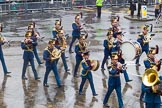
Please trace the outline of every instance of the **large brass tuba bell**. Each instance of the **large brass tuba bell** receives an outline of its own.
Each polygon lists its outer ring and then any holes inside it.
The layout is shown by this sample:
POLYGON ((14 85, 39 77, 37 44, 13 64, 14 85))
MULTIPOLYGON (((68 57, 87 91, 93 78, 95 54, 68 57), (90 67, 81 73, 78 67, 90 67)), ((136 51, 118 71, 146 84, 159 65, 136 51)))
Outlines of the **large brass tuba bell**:
POLYGON ((142 81, 145 86, 153 86, 159 82, 160 81, 157 71, 153 69, 147 69, 144 74, 142 78, 142 81))

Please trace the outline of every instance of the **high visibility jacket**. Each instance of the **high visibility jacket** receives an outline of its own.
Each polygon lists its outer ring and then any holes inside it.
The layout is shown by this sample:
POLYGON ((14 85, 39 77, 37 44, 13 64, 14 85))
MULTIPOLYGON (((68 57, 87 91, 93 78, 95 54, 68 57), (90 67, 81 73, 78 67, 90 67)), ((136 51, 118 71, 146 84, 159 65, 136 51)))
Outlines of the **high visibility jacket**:
POLYGON ((160 4, 162 1, 160 0, 155 0, 155 4, 160 4))
POLYGON ((96 0, 96 6, 102 6, 102 4, 103 0, 96 0))

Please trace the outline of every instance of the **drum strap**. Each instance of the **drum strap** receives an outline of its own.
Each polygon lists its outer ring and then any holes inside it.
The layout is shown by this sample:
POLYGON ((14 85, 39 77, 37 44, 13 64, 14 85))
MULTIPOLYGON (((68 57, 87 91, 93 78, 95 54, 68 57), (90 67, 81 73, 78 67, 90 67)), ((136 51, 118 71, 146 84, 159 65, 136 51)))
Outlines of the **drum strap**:
POLYGON ((82 76, 86 76, 88 74, 89 70, 87 70, 85 74, 81 74, 82 76))

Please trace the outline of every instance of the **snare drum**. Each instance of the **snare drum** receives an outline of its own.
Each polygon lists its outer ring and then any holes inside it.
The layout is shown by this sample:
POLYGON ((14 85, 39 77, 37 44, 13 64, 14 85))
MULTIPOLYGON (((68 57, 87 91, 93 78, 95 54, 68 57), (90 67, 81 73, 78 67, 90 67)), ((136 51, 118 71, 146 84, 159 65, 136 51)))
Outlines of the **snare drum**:
POLYGON ((101 63, 97 60, 93 60, 90 62, 95 64, 94 65, 91 70, 94 71, 95 71, 99 68, 100 64, 101 63))
POLYGON ((142 51, 142 49, 139 43, 137 42, 132 42, 126 41, 124 42, 123 42, 120 48, 122 51, 122 58, 128 61, 131 61, 135 59, 140 55, 141 55, 142 51))

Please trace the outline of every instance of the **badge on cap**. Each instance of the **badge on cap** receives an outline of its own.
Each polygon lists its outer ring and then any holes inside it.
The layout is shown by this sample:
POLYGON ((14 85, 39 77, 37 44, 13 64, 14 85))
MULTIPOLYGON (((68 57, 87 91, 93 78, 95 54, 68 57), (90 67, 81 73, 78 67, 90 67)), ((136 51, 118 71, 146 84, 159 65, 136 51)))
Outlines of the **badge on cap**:
POLYGON ((112 59, 118 60, 116 59, 118 59, 118 53, 116 52, 112 52, 112 59))
POLYGON ((84 52, 83 53, 83 57, 85 55, 89 55, 90 51, 86 51, 84 52))

